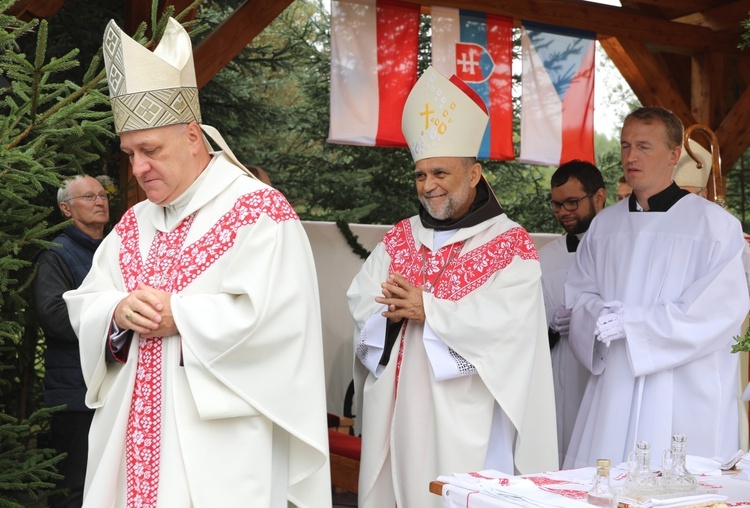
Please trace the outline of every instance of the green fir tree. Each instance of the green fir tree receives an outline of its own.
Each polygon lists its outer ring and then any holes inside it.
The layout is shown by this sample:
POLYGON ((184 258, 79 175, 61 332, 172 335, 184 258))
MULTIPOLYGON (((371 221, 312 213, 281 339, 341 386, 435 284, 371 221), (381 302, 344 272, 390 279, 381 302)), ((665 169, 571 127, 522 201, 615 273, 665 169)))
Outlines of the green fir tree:
MULTIPOLYGON (((54 408, 42 409, 43 340, 34 316, 30 288, 34 272, 33 258, 36 252, 51 245, 50 239, 68 223, 57 224, 50 216, 55 209, 55 193, 63 179, 76 174, 101 174, 101 157, 110 151, 113 139, 112 118, 100 51, 93 56, 78 80, 70 77, 79 68, 78 49, 67 50, 57 56, 48 44, 48 21, 23 22, 6 13, 15 0, 0 0, 0 110, 0 508, 47 506, 46 499, 58 476, 54 465, 63 457, 44 445, 49 417, 54 408)), ((170 6, 159 18, 153 1, 151 26, 153 33, 161 37, 169 15, 179 19, 198 4, 199 0, 178 16, 170 6)), ((151 46, 155 40, 147 40, 145 22, 133 37, 151 46)), ((198 31, 196 21, 185 24, 198 31)))
POLYGON ((63 178, 83 171, 84 166, 97 160, 104 147, 103 141, 111 135, 111 116, 107 108, 106 86, 98 57, 92 61, 81 84, 56 78, 60 74, 77 65, 75 50, 61 56, 49 56, 47 44, 48 24, 44 21, 22 22, 6 13, 13 1, 1 0, 0 5, 0 81, 0 247, 0 435, 0 507, 23 507, 46 506, 45 497, 57 476, 54 465, 62 457, 43 445, 50 409, 41 409, 42 343, 30 306, 29 284, 34 272, 32 260, 35 252, 49 245, 49 240, 62 225, 50 225, 50 217, 54 202, 53 193, 63 178), (36 38, 32 53, 24 54, 18 44, 20 37, 36 38))

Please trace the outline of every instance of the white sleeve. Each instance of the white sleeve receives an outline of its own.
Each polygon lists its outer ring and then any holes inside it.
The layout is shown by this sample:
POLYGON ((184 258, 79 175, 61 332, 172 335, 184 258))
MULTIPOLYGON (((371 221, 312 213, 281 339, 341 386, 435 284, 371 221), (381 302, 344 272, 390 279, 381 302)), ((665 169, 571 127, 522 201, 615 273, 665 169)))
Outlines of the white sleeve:
POLYGON ((128 336, 128 329, 120 330, 115 321, 112 319, 112 328, 111 332, 109 336, 110 344, 111 348, 114 353, 118 353, 122 348, 125 343, 128 336))
POLYGON ((425 320, 423 336, 423 340, 426 352, 431 365, 434 377, 437 381, 441 381, 476 374, 476 369, 471 363, 466 360, 440 340, 432 329, 425 320))
POLYGON ((356 355, 364 366, 377 378, 381 375, 385 367, 379 363, 384 350, 387 324, 387 318, 381 316, 381 312, 385 312, 388 307, 384 305, 381 310, 370 317, 360 331, 359 339, 356 349, 356 355))

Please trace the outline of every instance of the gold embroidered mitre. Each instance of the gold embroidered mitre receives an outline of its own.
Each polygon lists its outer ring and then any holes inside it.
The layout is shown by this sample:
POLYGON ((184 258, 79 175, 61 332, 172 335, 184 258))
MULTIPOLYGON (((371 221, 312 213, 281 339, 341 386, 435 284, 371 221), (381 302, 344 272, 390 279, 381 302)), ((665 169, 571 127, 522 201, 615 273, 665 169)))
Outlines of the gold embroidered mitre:
POLYGON ((180 23, 170 17, 163 36, 153 53, 122 31, 112 19, 108 24, 103 37, 103 52, 116 133, 191 122, 201 123, 199 100, 190 37, 180 23))
POLYGON ((411 91, 406 101, 402 117, 402 130, 412 155, 414 162, 427 158, 438 157, 477 157, 489 118, 486 108, 481 98, 467 85, 454 75, 449 80, 430 65, 419 79, 411 91))
POLYGON ((683 146, 681 154, 673 172, 673 179, 678 186, 682 187, 686 186, 704 188, 707 186, 708 179, 712 165, 712 154, 697 142, 692 140, 689 140, 691 150, 700 161, 701 167, 699 168, 697 163, 687 152, 685 146, 683 146))

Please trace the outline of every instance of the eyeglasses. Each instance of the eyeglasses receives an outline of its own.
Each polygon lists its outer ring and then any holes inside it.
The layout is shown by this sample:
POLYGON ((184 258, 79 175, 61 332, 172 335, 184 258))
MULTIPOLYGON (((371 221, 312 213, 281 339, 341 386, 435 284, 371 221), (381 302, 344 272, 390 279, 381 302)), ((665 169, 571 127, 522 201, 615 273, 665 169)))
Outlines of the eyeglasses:
POLYGON ((551 200, 548 204, 552 212, 559 212, 561 207, 570 212, 577 210, 581 201, 594 195, 595 191, 580 198, 574 199, 576 198, 568 199, 562 202, 551 200))
POLYGON ((108 193, 100 193, 98 194, 88 194, 77 196, 72 197, 64 200, 66 202, 75 199, 82 199, 88 202, 92 202, 99 198, 104 201, 108 201, 108 193))

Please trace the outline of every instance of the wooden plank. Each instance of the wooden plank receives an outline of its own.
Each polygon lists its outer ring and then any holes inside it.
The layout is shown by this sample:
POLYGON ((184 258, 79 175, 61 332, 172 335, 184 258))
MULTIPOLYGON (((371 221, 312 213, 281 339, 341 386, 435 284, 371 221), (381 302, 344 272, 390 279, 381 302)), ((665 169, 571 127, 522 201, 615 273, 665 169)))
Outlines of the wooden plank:
POLYGON ((293 0, 246 0, 232 15, 217 27, 194 48, 194 60, 196 68, 196 74, 199 90, 209 81, 257 35, 264 29, 291 4, 293 0))
POLYGON ((50 19, 65 3, 65 0, 19 0, 10 6, 7 13, 23 20, 28 21, 34 18, 50 19))
POLYGON ((652 0, 621 0, 621 5, 629 7, 633 5, 655 6, 664 9, 681 9, 685 11, 692 11, 692 12, 704 10, 713 6, 718 2, 715 0, 680 0, 676 1, 652 0))
POLYGON ((434 494, 441 496, 442 496, 442 491, 443 487, 445 484, 444 482, 440 482, 435 480, 436 481, 431 481, 429 485, 429 491, 434 494))
POLYGON ((724 118, 719 127, 715 130, 719 143, 723 173, 726 174, 736 163, 750 144, 750 122, 747 121, 750 116, 750 87, 746 87, 738 100, 736 101, 731 110, 724 118))
POLYGON ((349 492, 358 493, 358 482, 360 466, 360 462, 347 457, 330 453, 330 462, 331 484, 338 489, 349 492))
MULTIPOLYGON (((739 52, 737 45, 740 41, 739 35, 731 36, 714 32, 708 28, 670 21, 634 10, 579 0, 506 0, 499 2, 492 0, 441 0, 440 5, 448 7, 468 9, 497 14, 521 20, 526 20, 597 32, 601 37, 614 36, 621 39, 653 43, 670 47, 731 53, 739 52)), ((404 0, 410 3, 425 5, 431 5, 436 0, 404 0)))
POLYGON ((713 82, 710 78, 711 60, 712 56, 720 59, 721 55, 703 53, 695 55, 691 60, 691 88, 690 100, 691 110, 695 118, 697 123, 709 126, 714 126, 718 123, 714 121, 713 114, 714 110, 712 87, 713 82))
POLYGON ((686 23, 696 26, 700 26, 709 28, 714 31, 721 31, 740 32, 742 28, 739 21, 750 17, 748 13, 750 10, 750 0, 744 0, 713 7, 708 9, 697 9, 693 13, 680 17, 672 19, 672 21, 686 23))
POLYGON ((672 110, 687 126, 697 123, 688 104, 682 97, 679 90, 665 66, 640 43, 609 38, 601 43, 607 54, 629 84, 641 103, 645 106, 659 106, 672 110))

